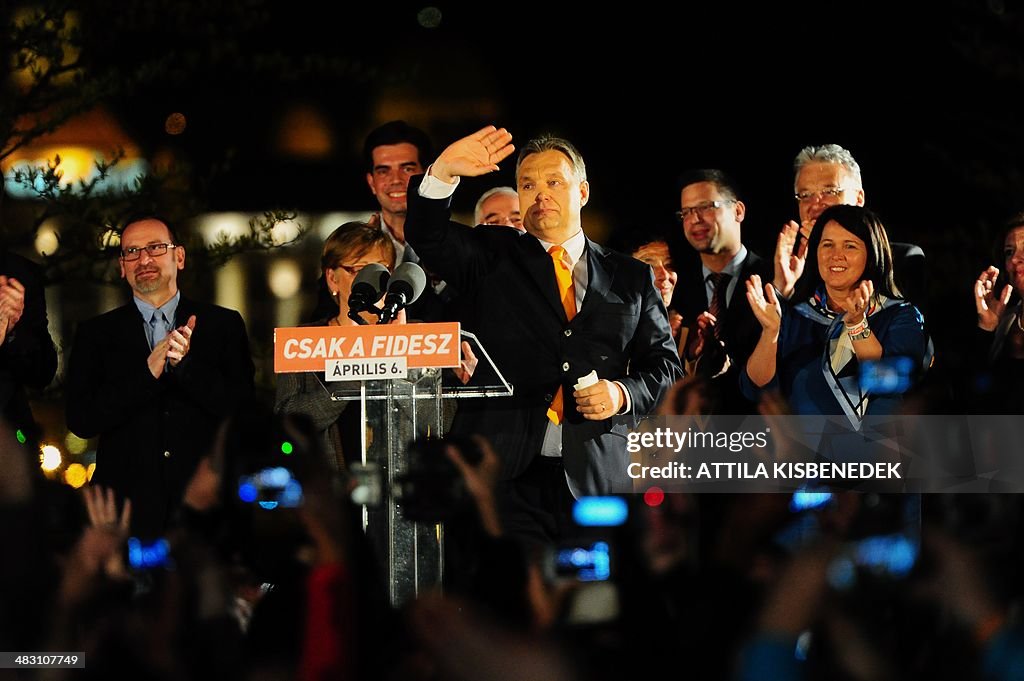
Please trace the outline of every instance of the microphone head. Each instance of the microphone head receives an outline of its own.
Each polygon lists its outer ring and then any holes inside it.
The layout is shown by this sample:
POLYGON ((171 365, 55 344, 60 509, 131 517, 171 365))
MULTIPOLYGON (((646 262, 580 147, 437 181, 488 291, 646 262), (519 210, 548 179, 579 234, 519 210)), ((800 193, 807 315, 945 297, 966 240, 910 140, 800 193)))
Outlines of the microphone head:
POLYGON ((411 304, 417 300, 426 287, 427 279, 425 272, 419 265, 411 262, 404 262, 396 268, 387 285, 387 293, 405 294, 405 305, 411 304))
POLYGON ((387 268, 378 263, 370 263, 361 269, 357 274, 352 285, 349 301, 350 307, 354 298, 360 301, 361 305, 373 304, 379 300, 387 288, 391 276, 387 268))

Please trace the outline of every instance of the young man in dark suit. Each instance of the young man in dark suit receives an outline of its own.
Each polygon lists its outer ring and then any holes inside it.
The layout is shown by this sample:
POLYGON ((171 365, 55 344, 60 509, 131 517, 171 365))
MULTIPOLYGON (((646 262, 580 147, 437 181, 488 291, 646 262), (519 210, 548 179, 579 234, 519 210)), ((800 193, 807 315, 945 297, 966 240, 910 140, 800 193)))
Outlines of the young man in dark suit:
MULTIPOLYGON (((515 173, 526 235, 511 228, 472 229, 450 221, 449 202, 459 178, 491 173, 513 150, 510 133, 489 127, 449 145, 424 176, 411 180, 406 235, 426 264, 466 295, 467 329, 476 332, 496 364, 514 387, 513 397, 463 401, 452 430, 462 433, 478 433, 488 437, 503 460, 499 500, 507 531, 534 544, 544 544, 572 532, 571 509, 574 495, 631 492, 625 436, 638 417, 651 411, 681 373, 664 306, 654 286, 649 265, 591 242, 582 231, 581 210, 590 196, 583 159, 569 142, 556 138, 533 139, 520 152, 515 173), (593 371, 597 376, 593 385, 576 389, 575 384, 593 371)), ((479 369, 473 382, 486 381, 486 372, 479 369)))
POLYGON ((751 251, 742 243, 741 225, 745 217, 745 205, 740 199, 733 182, 720 170, 705 169, 688 172, 680 181, 680 210, 677 214, 688 243, 700 256, 700 266, 693 265, 680 271, 673 305, 682 314, 688 333, 683 344, 683 358, 688 370, 710 378, 714 408, 717 413, 736 414, 753 413, 754 406, 740 394, 738 375, 755 346, 760 333, 759 326, 745 297, 745 282, 753 274, 771 276, 772 264, 751 251))
POLYGON ((182 297, 177 285, 177 273, 185 267, 185 251, 166 222, 153 216, 128 222, 121 236, 120 268, 133 293, 132 302, 79 325, 69 363, 66 410, 69 429, 83 438, 99 436, 94 483, 113 488, 118 496, 132 501, 132 532, 139 537, 159 536, 166 528, 200 459, 207 454, 218 426, 240 402, 252 394, 254 373, 244 322, 238 312, 182 297))

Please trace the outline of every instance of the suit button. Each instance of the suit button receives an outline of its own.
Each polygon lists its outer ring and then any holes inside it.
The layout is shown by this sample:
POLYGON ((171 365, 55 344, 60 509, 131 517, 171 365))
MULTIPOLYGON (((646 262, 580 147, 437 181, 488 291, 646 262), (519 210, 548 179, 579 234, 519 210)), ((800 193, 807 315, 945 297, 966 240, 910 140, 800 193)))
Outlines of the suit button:
POLYGON ((549 393, 543 396, 544 402, 546 403, 550 403, 553 399, 553 395, 549 393))
POLYGON ((171 456, 171 455, 170 451, 166 451, 166 449, 163 454, 164 457, 166 458, 170 458, 171 456))
POLYGON ((572 334, 572 330, 570 329, 565 329, 564 332, 563 331, 565 337, 570 337, 572 334))
POLYGON ((562 365, 562 370, 565 371, 569 371, 570 367, 570 366, 568 362, 564 362, 562 365))

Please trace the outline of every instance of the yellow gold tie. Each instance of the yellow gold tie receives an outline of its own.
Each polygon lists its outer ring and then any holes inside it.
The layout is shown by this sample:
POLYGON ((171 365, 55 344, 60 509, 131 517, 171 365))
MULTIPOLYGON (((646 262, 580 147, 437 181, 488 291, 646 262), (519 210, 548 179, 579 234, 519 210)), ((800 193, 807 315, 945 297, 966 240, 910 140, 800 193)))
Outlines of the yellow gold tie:
MULTIPOLYGON (((571 271, 568 260, 568 254, 562 246, 553 246, 548 252, 553 261, 555 276, 558 287, 559 297, 568 320, 572 320, 576 313, 575 295, 571 271)), ((563 390, 560 385, 547 411, 547 418, 556 425, 562 422, 564 413, 563 404, 563 390)))

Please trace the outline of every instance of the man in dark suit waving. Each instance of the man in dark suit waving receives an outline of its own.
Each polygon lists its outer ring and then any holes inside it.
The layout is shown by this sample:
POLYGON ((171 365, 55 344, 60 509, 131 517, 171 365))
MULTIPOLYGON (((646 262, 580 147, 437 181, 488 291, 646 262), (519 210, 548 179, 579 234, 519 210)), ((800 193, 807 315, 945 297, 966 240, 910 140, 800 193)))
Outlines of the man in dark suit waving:
POLYGON ((218 425, 253 389, 254 370, 244 323, 238 312, 182 297, 177 285, 177 274, 185 266, 185 251, 166 222, 153 216, 128 222, 121 236, 120 269, 134 293, 132 302, 79 325, 69 363, 66 410, 69 429, 83 438, 99 436, 94 483, 107 486, 132 502, 132 532, 138 536, 153 537, 162 533, 180 502, 186 484, 200 460, 207 453, 218 425))
MULTIPOLYGON (((427 265, 468 296, 466 328, 477 332, 496 364, 514 386, 514 396, 461 405, 453 431, 484 434, 503 458, 501 504, 506 527, 512 534, 541 544, 569 533, 573 496, 632 491, 627 472, 626 432, 638 417, 652 410, 681 372, 664 307, 646 264, 592 243, 582 231, 581 210, 590 196, 583 159, 570 142, 550 137, 530 141, 520 152, 515 173, 526 234, 499 227, 473 230, 450 221, 449 202, 460 177, 484 175, 513 152, 509 132, 489 127, 449 145, 423 177, 412 178, 405 234, 427 265), (575 386, 594 371, 596 380, 586 388, 575 386)), ((487 380, 482 370, 473 380, 487 380)))

